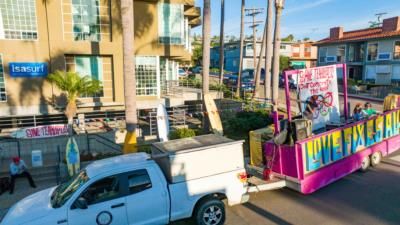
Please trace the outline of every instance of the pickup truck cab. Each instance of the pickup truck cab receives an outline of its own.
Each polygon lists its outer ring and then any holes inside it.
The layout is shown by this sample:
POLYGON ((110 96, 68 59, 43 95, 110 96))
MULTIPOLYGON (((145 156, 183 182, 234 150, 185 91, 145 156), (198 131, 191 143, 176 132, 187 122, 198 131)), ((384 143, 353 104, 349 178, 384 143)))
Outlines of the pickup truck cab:
MULTIPOLYGON (((216 225, 223 224, 225 220, 225 210, 222 200, 226 198, 229 205, 239 204, 248 200, 247 187, 244 168, 237 168, 237 170, 221 173, 213 175, 190 180, 178 178, 179 182, 171 183, 166 177, 166 171, 162 171, 158 162, 145 153, 138 153, 114 157, 93 162, 70 180, 55 187, 41 191, 27 197, 14 205, 9 211, 3 220, 1 225, 38 225, 49 224, 72 225, 86 225, 91 224, 106 225, 167 224, 173 221, 191 217, 199 224, 216 225)), ((206 161, 204 167, 208 166, 206 161)))

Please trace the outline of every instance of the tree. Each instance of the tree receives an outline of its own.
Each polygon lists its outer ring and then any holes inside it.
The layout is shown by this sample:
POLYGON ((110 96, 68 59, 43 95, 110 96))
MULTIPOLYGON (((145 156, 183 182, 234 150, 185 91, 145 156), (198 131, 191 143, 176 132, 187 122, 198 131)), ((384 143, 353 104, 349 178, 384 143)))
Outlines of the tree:
POLYGON ((224 23, 225 13, 224 0, 221 0, 221 13, 220 32, 220 44, 219 59, 219 70, 220 68, 219 77, 219 83, 222 84, 223 84, 224 72, 224 23))
POLYGON ((281 55, 279 59, 279 71, 281 72, 286 69, 290 67, 290 57, 284 56, 281 55))
POLYGON ((270 99, 271 97, 271 70, 272 56, 273 50, 272 35, 272 26, 273 4, 273 0, 268 0, 267 13, 267 34, 266 47, 266 51, 265 56, 266 54, 265 67, 265 72, 264 91, 264 95, 266 99, 270 99))
POLYGON ((135 68, 134 45, 134 0, 121 0, 121 15, 122 25, 123 47, 123 60, 124 68, 123 66, 124 88, 125 110, 125 114, 126 128, 127 132, 125 138, 123 150, 124 154, 130 153, 137 152, 137 144, 136 133, 137 119, 136 96, 136 87, 135 68))
POLYGON ((242 0, 241 7, 241 17, 240 36, 240 50, 238 75, 236 85, 236 91, 235 95, 238 99, 240 97, 241 81, 241 77, 243 65, 243 57, 244 39, 244 23, 245 5, 245 0, 242 0))
MULTIPOLYGON (((204 96, 208 94, 209 92, 209 76, 210 54, 210 44, 211 22, 210 24, 211 15, 210 0, 204 0, 203 5, 203 25, 202 29, 203 41, 202 45, 203 47, 203 60, 202 58, 203 63, 202 80, 203 85, 202 89, 203 101, 205 100, 204 96)), ((208 129, 207 123, 205 119, 204 121, 204 130, 207 131, 208 129)), ((204 108, 205 110, 205 104, 203 104, 204 108)))
POLYGON ((283 38, 282 37, 282 41, 285 41, 290 42, 294 41, 294 36, 291 34, 290 33, 287 37, 283 38))
POLYGON ((309 41, 311 39, 309 37, 305 37, 304 39, 303 37, 303 41, 309 41))
POLYGON ((202 46, 200 45, 198 45, 194 47, 192 55, 192 65, 196 66, 197 65, 201 65, 202 57, 202 46))
POLYGON ((72 135, 72 131, 73 119, 76 115, 77 111, 76 99, 83 95, 93 95, 102 91, 101 82, 95 79, 92 79, 88 76, 81 76, 77 73, 73 72, 57 71, 54 73, 50 74, 47 78, 48 81, 53 84, 61 91, 65 93, 67 98, 67 105, 64 112, 68 120, 69 134, 72 135))
MULTIPOLYGON (((281 16, 283 8, 284 1, 282 0, 277 0, 275 6, 275 21, 274 42, 273 60, 272 75, 272 99, 274 116, 274 120, 275 126, 278 122, 278 106, 279 80, 279 66, 280 44, 281 43, 280 36, 280 28, 281 16)), ((275 132, 279 132, 278 128, 275 132)))

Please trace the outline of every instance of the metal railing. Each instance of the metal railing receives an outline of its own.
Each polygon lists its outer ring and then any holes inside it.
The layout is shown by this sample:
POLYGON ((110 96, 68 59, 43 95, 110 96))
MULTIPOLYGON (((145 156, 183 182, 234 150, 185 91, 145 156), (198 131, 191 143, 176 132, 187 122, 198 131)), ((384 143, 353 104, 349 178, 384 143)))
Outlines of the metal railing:
MULTIPOLYGON (((168 118, 169 123, 171 128, 181 127, 186 125, 186 111, 187 111, 186 107, 174 107, 167 110, 168 118)), ((157 113, 156 111, 153 111, 149 112, 149 118, 150 134, 151 136, 156 135, 157 135, 157 127, 158 129, 157 122, 157 113)))

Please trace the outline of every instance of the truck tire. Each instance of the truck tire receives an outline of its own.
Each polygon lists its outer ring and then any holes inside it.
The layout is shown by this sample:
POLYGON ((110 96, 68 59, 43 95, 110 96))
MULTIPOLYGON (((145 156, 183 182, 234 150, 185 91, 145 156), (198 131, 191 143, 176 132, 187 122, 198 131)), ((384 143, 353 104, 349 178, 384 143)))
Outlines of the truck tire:
POLYGON ((379 152, 375 152, 370 156, 371 166, 375 167, 381 162, 382 156, 381 152, 377 151, 379 152))
POLYGON ((366 172, 368 169, 370 165, 370 158, 369 156, 365 156, 362 160, 360 170, 362 172, 366 172))
POLYGON ((198 205, 193 216, 194 219, 197 225, 223 225, 225 221, 225 208, 224 203, 220 200, 216 198, 209 198, 201 201, 198 205))

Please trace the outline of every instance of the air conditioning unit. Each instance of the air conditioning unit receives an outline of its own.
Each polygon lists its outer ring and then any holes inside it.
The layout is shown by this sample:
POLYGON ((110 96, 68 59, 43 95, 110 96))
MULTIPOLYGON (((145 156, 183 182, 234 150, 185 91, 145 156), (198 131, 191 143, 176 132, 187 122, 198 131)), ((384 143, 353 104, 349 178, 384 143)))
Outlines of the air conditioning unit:
POLYGON ((326 56, 326 62, 336 62, 337 61, 337 57, 335 56, 326 56))
POLYGON ((391 58, 391 53, 379 53, 377 57, 377 60, 383 61, 386 60, 390 60, 391 58))
POLYGON ((391 66, 387 65, 377 65, 376 68, 376 73, 379 74, 390 74, 391 72, 391 66))

